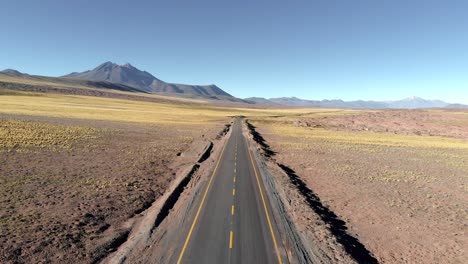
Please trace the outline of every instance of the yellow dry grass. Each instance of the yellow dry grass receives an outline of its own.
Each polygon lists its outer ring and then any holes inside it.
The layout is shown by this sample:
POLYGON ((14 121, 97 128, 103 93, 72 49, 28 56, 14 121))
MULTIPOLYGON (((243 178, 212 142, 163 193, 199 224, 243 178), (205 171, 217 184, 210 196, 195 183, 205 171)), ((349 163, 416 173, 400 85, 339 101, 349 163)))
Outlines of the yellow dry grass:
POLYGON ((262 117, 266 119, 282 120, 286 121, 291 117, 298 116, 321 115, 327 115, 348 113, 348 111, 336 109, 259 109, 213 106, 201 104, 160 103, 85 96, 54 94, 42 94, 42 96, 38 96, 27 94, 7 95, 0 95, 0 113, 7 114, 14 114, 38 116, 45 116, 110 121, 167 124, 175 123, 198 124, 202 124, 216 122, 226 122, 236 115, 242 115, 252 117, 262 117))
POLYGON ((44 94, 40 96, 22 95, 0 95, 0 113, 84 119, 89 120, 101 120, 122 122, 152 123, 161 125, 180 124, 186 124, 201 125, 211 123, 220 123, 229 121, 233 115, 241 115, 248 116, 257 125, 269 127, 276 133, 286 136, 303 139, 311 139, 343 144, 350 144, 415 147, 468 149, 468 142, 462 140, 440 137, 426 136, 397 135, 385 133, 333 131, 318 128, 314 129, 294 126, 292 124, 297 118, 355 114, 361 110, 325 109, 295 108, 279 109, 258 109, 212 106, 200 104, 180 104, 147 102, 97 97, 51 94, 44 94))
POLYGON ((96 138, 100 130, 98 129, 85 127, 71 126, 55 125, 29 121, 10 119, 0 119, 0 152, 15 147, 28 147, 32 146, 37 147, 45 147, 56 146, 70 148, 73 141, 96 138))
POLYGON ((168 104, 104 98, 83 96, 77 96, 48 94, 43 96, 14 96, 8 95, 0 96, 0 113, 9 114, 16 114, 38 116, 45 116, 84 119, 114 121, 149 123, 202 123, 214 121, 228 120, 226 113, 207 108, 200 106, 190 106, 178 104, 168 104))

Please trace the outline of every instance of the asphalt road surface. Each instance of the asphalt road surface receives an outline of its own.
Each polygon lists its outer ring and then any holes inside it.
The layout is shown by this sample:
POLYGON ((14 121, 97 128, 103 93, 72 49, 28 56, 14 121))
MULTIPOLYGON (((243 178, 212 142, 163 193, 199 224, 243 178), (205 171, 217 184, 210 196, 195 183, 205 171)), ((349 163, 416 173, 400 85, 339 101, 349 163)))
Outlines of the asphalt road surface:
POLYGON ((201 192, 202 198, 193 219, 189 221, 191 225, 188 234, 182 234, 186 237, 178 257, 178 263, 202 263, 206 264, 233 263, 283 263, 279 250, 281 246, 276 227, 271 214, 271 210, 258 169, 248 148, 246 139, 242 133, 242 127, 240 119, 236 119, 232 127, 232 132, 217 163, 206 189, 201 192))

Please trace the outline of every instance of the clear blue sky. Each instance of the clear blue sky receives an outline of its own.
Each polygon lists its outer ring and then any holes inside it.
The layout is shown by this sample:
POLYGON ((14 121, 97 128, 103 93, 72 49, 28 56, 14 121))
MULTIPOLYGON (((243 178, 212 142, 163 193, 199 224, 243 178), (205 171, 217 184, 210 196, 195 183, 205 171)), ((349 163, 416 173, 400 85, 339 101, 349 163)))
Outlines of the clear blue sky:
POLYGON ((2 2, 0 6, 0 69, 12 68, 31 74, 57 76, 93 68, 104 61, 111 61, 121 64, 128 62, 168 82, 196 84, 216 84, 228 92, 239 97, 259 96, 266 97, 294 96, 310 99, 357 99, 390 100, 416 95, 428 99, 441 99, 450 102, 468 103, 468 1, 428 0, 355 1, 346 0, 266 1, 203 1, 116 1, 15 0, 2 2))

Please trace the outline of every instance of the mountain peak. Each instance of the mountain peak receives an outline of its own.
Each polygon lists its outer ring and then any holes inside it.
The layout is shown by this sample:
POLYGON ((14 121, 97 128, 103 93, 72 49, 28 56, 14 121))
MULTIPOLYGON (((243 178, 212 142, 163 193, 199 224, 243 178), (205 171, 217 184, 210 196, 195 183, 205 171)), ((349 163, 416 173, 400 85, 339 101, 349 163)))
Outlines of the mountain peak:
POLYGON ((105 67, 119 67, 128 68, 137 69, 134 66, 127 62, 127 63, 120 65, 111 61, 107 61, 103 63, 96 67, 96 68, 105 67))
POLYGON ((230 98, 232 101, 232 96, 213 84, 211 85, 190 85, 167 83, 158 79, 149 73, 141 70, 128 63, 121 65, 108 61, 101 64, 92 70, 85 71, 80 73, 71 73, 62 77, 67 77, 103 81, 122 84, 131 86, 145 92, 156 93, 184 94, 188 96, 196 96, 214 98, 230 98))
POLYGON ((105 69, 110 70, 116 68, 123 68, 140 71, 140 70, 135 67, 129 63, 128 62, 124 64, 120 65, 111 61, 106 61, 108 62, 105 62, 96 67, 95 69, 105 69))
POLYGON ((121 65, 121 67, 128 68, 132 69, 135 68, 134 66, 129 63, 128 63, 121 65))
POLYGON ((107 61, 105 62, 98 66, 112 66, 117 65, 117 64, 110 61, 107 61))
POLYGON ((106 69, 110 70, 112 68, 116 66, 118 66, 118 65, 110 61, 106 61, 108 62, 105 62, 97 66, 94 70, 106 69))

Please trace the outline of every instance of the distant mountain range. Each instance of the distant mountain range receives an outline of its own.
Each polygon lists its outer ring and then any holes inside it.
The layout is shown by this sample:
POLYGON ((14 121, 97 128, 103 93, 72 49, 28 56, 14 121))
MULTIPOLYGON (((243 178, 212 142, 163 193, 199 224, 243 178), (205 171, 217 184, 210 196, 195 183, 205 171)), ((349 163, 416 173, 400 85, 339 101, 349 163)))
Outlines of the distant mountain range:
POLYGON ((98 81, 103 81, 122 84, 134 87, 144 92, 153 93, 161 93, 170 94, 191 96, 212 98, 213 99, 223 99, 233 101, 238 101, 239 99, 232 96, 215 85, 194 85, 167 83, 155 77, 151 74, 145 71, 140 70, 128 63, 123 65, 119 65, 112 62, 106 62, 93 69, 78 73, 77 71, 61 77, 68 78, 74 78, 98 81))
POLYGON ((255 104, 272 105, 278 105, 300 107, 317 107, 340 108, 349 108, 372 109, 399 108, 407 109, 428 108, 468 108, 468 105, 458 104, 451 104, 438 100, 427 100, 413 96, 401 100, 393 101, 365 101, 361 100, 355 101, 331 100, 308 100, 295 97, 288 97, 272 98, 268 99, 259 97, 255 97, 245 98, 245 100, 255 104))
POLYGON ((96 88, 117 90, 122 91, 162 94, 180 97, 203 98, 265 106, 311 107, 346 108, 375 109, 398 108, 408 109, 425 108, 468 108, 468 105, 460 104, 451 104, 438 100, 427 100, 417 97, 409 97, 401 100, 393 101, 366 101, 360 100, 354 101, 332 100, 308 100, 295 97, 288 97, 272 98, 268 99, 260 97, 252 97, 243 99, 237 98, 224 91, 215 85, 194 85, 167 83, 155 77, 151 74, 145 71, 140 70, 128 63, 123 65, 119 65, 112 62, 106 62, 93 69, 82 72, 74 72, 61 77, 51 77, 30 75, 11 69, 0 71, 0 74, 17 78, 55 82, 68 85, 78 84, 96 88))

